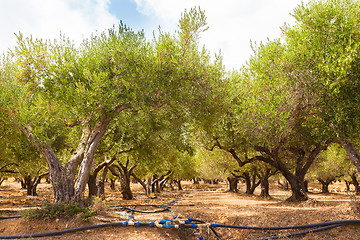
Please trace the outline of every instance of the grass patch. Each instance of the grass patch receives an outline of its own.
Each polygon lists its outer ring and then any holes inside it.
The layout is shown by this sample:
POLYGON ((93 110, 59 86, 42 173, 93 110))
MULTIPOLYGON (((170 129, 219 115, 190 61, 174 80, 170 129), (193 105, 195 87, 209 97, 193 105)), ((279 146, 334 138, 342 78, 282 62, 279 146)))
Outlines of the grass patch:
POLYGON ((30 220, 33 219, 42 219, 46 220, 49 219, 51 220, 61 218, 71 218, 81 214, 82 221, 90 221, 92 216, 93 216, 97 213, 96 212, 87 208, 83 207, 81 207, 77 204, 75 203, 71 203, 73 204, 56 204, 54 205, 48 204, 41 208, 27 210, 23 215, 23 217, 30 220))

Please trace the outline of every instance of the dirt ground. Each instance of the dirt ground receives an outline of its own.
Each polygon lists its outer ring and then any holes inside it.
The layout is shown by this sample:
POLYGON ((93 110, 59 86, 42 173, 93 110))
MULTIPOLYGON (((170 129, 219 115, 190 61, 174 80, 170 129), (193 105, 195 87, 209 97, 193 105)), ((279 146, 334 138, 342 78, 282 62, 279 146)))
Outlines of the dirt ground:
MULTIPOLYGON (((241 184, 240 193, 231 193, 226 191, 227 187, 226 182, 215 185, 205 184, 195 185, 190 182, 183 182, 184 190, 180 192, 176 190, 163 192, 155 198, 147 198, 138 184, 132 184, 135 199, 128 201, 121 200, 119 190, 111 191, 107 186, 106 190, 107 194, 105 202, 98 201, 93 207, 99 213, 89 222, 83 222, 80 218, 30 221, 22 218, 18 219, 6 219, 0 220, 0 236, 40 233, 77 227, 89 224, 94 224, 125 221, 129 218, 129 213, 117 207, 125 205, 174 203, 171 208, 173 214, 169 211, 161 213, 134 213, 133 217, 135 221, 146 222, 160 220, 165 218, 173 219, 174 215, 181 219, 186 219, 190 217, 210 223, 250 226, 283 226, 298 225, 349 219, 360 219, 360 200, 351 193, 346 193, 343 184, 339 183, 329 186, 332 193, 326 194, 317 193, 321 186, 315 183, 310 183, 311 194, 311 200, 301 203, 289 203, 284 200, 292 193, 281 189, 274 183, 270 189, 271 199, 264 199, 257 196, 259 192, 255 191, 255 197, 244 194, 245 186, 241 184)), ((43 237, 39 239, 88 239, 92 240, 111 239, 170 239, 189 240, 202 238, 206 239, 216 239, 215 235, 205 227, 198 229, 167 229, 145 226, 137 227, 131 226, 107 227, 81 231, 50 237, 43 237)), ((35 197, 26 196, 26 191, 21 189, 19 184, 10 179, 0 186, 0 217, 20 215, 23 210, 40 206, 51 202, 52 194, 51 185, 42 182, 38 188, 39 196, 35 197)), ((216 228, 216 232, 223 239, 259 239, 275 235, 281 235, 298 232, 303 230, 283 230, 279 231, 257 230, 242 230, 226 228, 216 228)), ((360 239, 360 225, 352 225, 348 226, 342 226, 324 231, 309 234, 297 237, 294 239, 360 239)), ((140 210, 159 210, 153 208, 143 207, 140 210)))

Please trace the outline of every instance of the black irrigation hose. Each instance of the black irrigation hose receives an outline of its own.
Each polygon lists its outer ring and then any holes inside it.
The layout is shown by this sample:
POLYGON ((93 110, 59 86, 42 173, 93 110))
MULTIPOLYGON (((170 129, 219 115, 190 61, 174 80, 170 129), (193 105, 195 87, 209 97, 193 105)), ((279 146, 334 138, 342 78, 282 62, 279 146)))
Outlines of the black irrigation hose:
MULTIPOLYGON (((292 237, 325 230, 341 226, 353 224, 360 224, 360 219, 354 219, 352 220, 346 220, 332 221, 313 224, 301 225, 288 226, 278 227, 256 227, 248 226, 234 225, 220 224, 214 223, 210 224, 210 229, 214 230, 213 229, 218 227, 227 228, 243 229, 252 230, 288 230, 295 229, 312 228, 316 229, 312 229, 295 233, 284 235, 279 235, 262 238, 255 240, 266 240, 271 239, 288 238, 292 237)), ((189 218, 189 223, 194 222, 190 226, 189 224, 181 225, 180 228, 197 228, 195 222, 204 223, 206 222, 200 220, 189 218)), ((213 231, 218 240, 220 238, 217 233, 213 231)))
POLYGON ((266 240, 273 239, 288 238, 303 235, 311 233, 316 232, 322 231, 337 227, 342 226, 344 226, 341 224, 333 224, 335 225, 330 225, 309 230, 295 233, 284 235, 279 235, 267 237, 262 238, 258 239, 253 239, 256 240, 266 240))
POLYGON ((23 216, 11 216, 7 217, 0 217, 0 220, 11 219, 21 218, 23 216))
MULTIPOLYGON (((90 225, 74 228, 67 229, 49 232, 43 233, 28 234, 18 235, 0 236, 0 239, 10 239, 29 238, 33 238, 51 236, 61 235, 62 234, 91 229, 103 227, 107 227, 112 226, 110 227, 119 226, 127 226, 128 222, 114 222, 112 223, 106 223, 90 225)), ((145 223, 136 222, 135 224, 137 227, 142 226, 153 226, 153 222, 145 223)))
POLYGON ((132 213, 136 212, 139 213, 159 213, 167 211, 171 212, 175 220, 177 218, 176 214, 172 211, 170 206, 158 205, 146 204, 148 205, 131 205, 121 206, 117 208, 114 209, 117 210, 126 210, 131 212, 132 213), (134 209, 137 207, 150 207, 163 208, 159 210, 145 211, 147 210, 140 210, 134 209), (134 208, 132 208, 128 206, 132 206, 134 208))
POLYGON ((343 225, 356 224, 360 223, 360 219, 354 219, 350 220, 342 220, 325 222, 313 224, 301 225, 288 226, 274 227, 259 227, 247 226, 233 225, 221 224, 213 223, 212 226, 214 227, 233 228, 241 229, 256 230, 284 230, 295 229, 310 228, 327 226, 334 225, 343 225))
MULTIPOLYGON (((218 227, 227 228, 243 229, 254 230, 284 230, 295 229, 310 228, 317 227, 317 228, 295 233, 284 235, 279 235, 273 236, 257 239, 258 240, 265 240, 272 239, 287 238, 325 230, 341 226, 360 223, 360 219, 355 219, 351 220, 343 220, 326 222, 313 224, 301 225, 288 226, 280 227, 257 227, 234 225, 220 224, 214 223, 210 224, 210 228, 218 240, 220 239, 219 235, 214 229, 218 227)), ((43 233, 28 234, 18 235, 0 236, 0 239, 16 239, 23 238, 40 237, 60 235, 66 233, 68 233, 85 230, 103 227, 114 226, 127 226, 129 222, 123 221, 124 222, 119 222, 98 224, 90 225, 74 228, 56 231, 43 233)), ((132 223, 136 226, 154 226, 153 222, 145 223, 141 223, 137 221, 136 223, 132 223)), ((191 225, 183 224, 178 227, 182 229, 187 228, 196 228, 196 224, 194 223, 191 225)), ((201 224, 207 223, 203 221, 196 219, 192 219, 188 222, 197 222, 201 224)), ((2 219, 20 218, 22 216, 13 216, 11 217, 2 217, 2 219)))

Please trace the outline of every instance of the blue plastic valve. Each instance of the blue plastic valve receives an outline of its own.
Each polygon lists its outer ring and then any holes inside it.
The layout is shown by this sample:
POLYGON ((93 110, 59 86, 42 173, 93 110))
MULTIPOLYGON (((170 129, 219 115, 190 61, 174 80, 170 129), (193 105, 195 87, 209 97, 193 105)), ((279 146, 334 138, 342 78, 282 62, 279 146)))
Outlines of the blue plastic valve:
POLYGON ((127 226, 127 222, 125 221, 123 221, 122 224, 123 226, 127 226))
POLYGON ((165 224, 167 222, 173 222, 173 220, 167 219, 163 219, 158 222, 161 224, 165 224))
POLYGON ((216 228, 217 227, 217 223, 215 221, 212 225, 212 227, 216 228))
POLYGON ((196 228, 196 223, 192 223, 191 227, 194 228, 196 228))
POLYGON ((173 224, 166 224, 162 225, 162 228, 175 228, 175 225, 173 224))
POLYGON ((154 224, 151 220, 149 223, 149 227, 150 225, 151 227, 155 225, 154 224))
POLYGON ((136 227, 139 227, 141 224, 138 220, 136 223, 136 227))

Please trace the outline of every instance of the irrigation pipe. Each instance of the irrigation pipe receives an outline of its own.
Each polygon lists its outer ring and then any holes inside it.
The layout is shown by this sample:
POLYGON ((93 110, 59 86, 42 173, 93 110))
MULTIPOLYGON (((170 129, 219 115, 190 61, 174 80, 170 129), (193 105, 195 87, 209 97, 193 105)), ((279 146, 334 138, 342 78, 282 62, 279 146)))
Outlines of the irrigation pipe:
MULTIPOLYGON (((346 220, 332 221, 313 224, 299 225, 290 226, 274 227, 256 227, 250 226, 232 225, 212 223, 213 224, 206 223, 202 221, 190 218, 189 218, 186 223, 192 223, 190 226, 189 224, 180 226, 180 228, 196 228, 200 226, 207 226, 211 229, 220 228, 233 228, 237 229, 258 230, 288 230, 293 229, 316 228, 308 230, 299 232, 285 235, 278 235, 257 239, 255 240, 266 240, 271 239, 288 238, 292 237, 325 230, 341 226, 355 224, 360 224, 360 219, 346 220), (200 224, 196 224, 195 222, 200 222, 200 224)), ((213 231, 218 240, 220 239, 218 235, 213 231)))
POLYGON ((333 224, 335 225, 330 225, 309 230, 295 233, 283 235, 278 235, 267 237, 262 238, 258 239, 253 239, 256 240, 266 240, 273 239, 288 238, 303 235, 316 232, 322 231, 337 227, 342 226, 344 225, 338 224, 333 224))
POLYGON ((6 217, 0 217, 0 220, 11 219, 21 218, 21 216, 10 216, 6 217))
POLYGON ((131 214, 135 213, 133 212, 140 213, 159 213, 167 211, 171 212, 175 220, 177 218, 176 214, 171 210, 171 207, 162 205, 152 205, 148 204, 150 205, 131 205, 131 207, 129 206, 121 206, 114 209, 117 210, 126 210, 132 213, 131 214), (149 211, 147 210, 139 210, 135 208, 137 207, 152 207, 161 208, 163 209, 149 211))
POLYGON ((133 226, 137 227, 144 226, 149 226, 151 227, 155 225, 152 221, 146 223, 137 221, 136 222, 130 221, 125 221, 121 222, 105 223, 100 224, 88 225, 80 227, 61 230, 49 232, 41 233, 28 234, 18 235, 0 236, 0 239, 10 239, 31 238, 36 238, 40 237, 53 236, 80 231, 97 228, 106 227, 113 226, 111 227, 120 226, 133 226))
MULTIPOLYGON (((0 236, 0 239, 8 239, 31 238, 36 238, 40 237, 53 236, 80 231, 97 228, 106 227, 113 226, 111 227, 120 226, 133 226, 137 227, 144 226, 148 226, 152 227, 155 226, 161 228, 174 228, 179 229, 192 228, 194 229, 203 226, 209 227, 215 235, 217 239, 221 239, 215 229, 216 228, 230 228, 254 230, 286 230, 293 229, 312 228, 317 227, 317 228, 300 232, 285 235, 281 235, 273 236, 257 239, 258 240, 276 239, 283 238, 287 238, 306 234, 321 231, 340 226, 360 223, 360 219, 346 220, 333 221, 313 224, 301 225, 288 226, 280 227, 256 227, 236 225, 232 225, 212 223, 207 223, 201 220, 190 218, 186 220, 182 220, 176 219, 175 220, 165 219, 158 221, 142 222, 136 221, 127 221, 108 223, 97 224, 68 229, 49 232, 42 233, 28 234, 18 235, 0 236)), ((17 218, 20 216, 15 216, 13 217, 7 217, 10 218, 17 218)), ((201 236, 199 239, 203 239, 201 236)))

